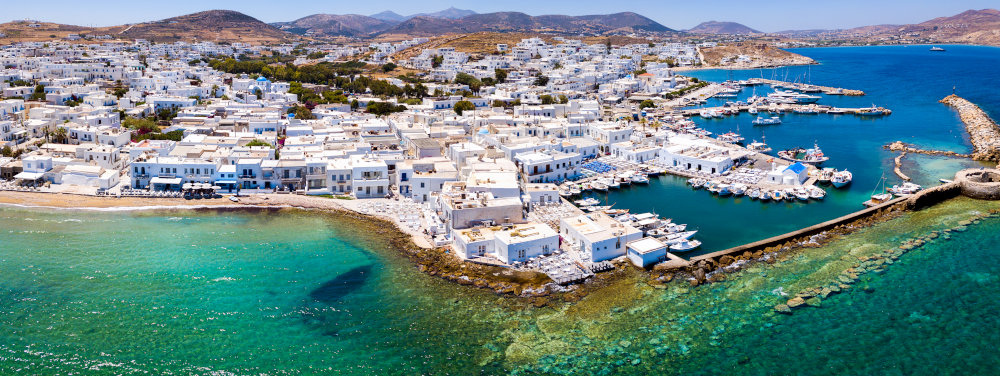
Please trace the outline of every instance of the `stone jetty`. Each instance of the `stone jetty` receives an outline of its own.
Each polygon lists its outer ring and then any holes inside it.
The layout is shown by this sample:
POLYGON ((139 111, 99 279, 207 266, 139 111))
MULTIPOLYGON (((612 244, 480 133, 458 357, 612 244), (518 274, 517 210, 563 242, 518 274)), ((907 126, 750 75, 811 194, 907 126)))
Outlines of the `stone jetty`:
POLYGON ((967 129, 974 147, 972 158, 976 160, 987 161, 1000 162, 1000 130, 995 122, 980 108, 971 102, 954 94, 944 98, 940 102, 955 108, 958 112, 967 129))

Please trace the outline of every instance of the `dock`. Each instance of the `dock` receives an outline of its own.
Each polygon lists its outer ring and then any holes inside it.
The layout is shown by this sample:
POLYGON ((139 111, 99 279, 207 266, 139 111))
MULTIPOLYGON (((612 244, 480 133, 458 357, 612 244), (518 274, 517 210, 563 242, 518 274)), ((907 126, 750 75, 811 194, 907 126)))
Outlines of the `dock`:
POLYGON ((820 92, 829 95, 865 96, 865 92, 860 90, 837 88, 826 86, 801 83, 795 83, 769 79, 758 79, 766 84, 773 86, 779 86, 809 92, 820 92))
MULTIPOLYGON (((686 117, 699 116, 704 111, 713 111, 720 114, 730 113, 748 112, 751 108, 755 108, 761 113, 794 113, 797 111, 806 111, 810 114, 815 114, 819 113, 828 114, 859 114, 870 108, 843 108, 812 104, 772 104, 764 106, 748 105, 728 106, 704 107, 680 110, 681 114, 686 117)), ((891 114, 891 110, 885 108, 882 116, 891 114)))

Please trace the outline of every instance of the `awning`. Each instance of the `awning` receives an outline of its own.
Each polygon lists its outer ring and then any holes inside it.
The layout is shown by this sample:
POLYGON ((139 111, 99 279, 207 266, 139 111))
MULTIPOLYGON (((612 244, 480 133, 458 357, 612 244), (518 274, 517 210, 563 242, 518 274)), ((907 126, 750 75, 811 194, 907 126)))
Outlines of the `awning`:
POLYGON ((219 180, 215 181, 216 186, 217 185, 228 184, 237 184, 237 181, 233 180, 219 180))
POLYGON ((44 176, 44 172, 22 172, 14 176, 15 179, 26 180, 30 180, 32 181, 37 180, 43 177, 44 176))
POLYGON ((150 180, 151 185, 152 184, 180 184, 182 180, 181 178, 169 178, 155 177, 150 180))

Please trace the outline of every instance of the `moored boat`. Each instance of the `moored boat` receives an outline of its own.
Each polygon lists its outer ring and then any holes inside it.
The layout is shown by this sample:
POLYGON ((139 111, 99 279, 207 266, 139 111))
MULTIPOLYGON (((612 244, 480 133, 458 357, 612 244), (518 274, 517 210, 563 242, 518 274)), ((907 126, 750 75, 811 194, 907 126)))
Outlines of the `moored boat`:
POLYGON ((853 179, 853 176, 851 172, 847 170, 838 171, 833 174, 829 182, 836 188, 840 188, 850 184, 853 179))

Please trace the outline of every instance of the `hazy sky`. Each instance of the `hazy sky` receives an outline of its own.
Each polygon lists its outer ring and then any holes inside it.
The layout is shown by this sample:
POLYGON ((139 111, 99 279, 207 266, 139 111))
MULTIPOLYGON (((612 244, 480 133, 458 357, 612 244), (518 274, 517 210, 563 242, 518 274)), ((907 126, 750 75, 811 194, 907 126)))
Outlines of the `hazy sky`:
POLYGON ((0 22, 29 19, 87 26, 105 26, 156 20, 211 9, 228 9, 242 12, 266 22, 289 21, 316 13, 346 14, 351 13, 369 15, 390 9, 402 15, 436 11, 453 6, 478 12, 517 11, 532 15, 553 14, 581 15, 634 11, 674 29, 687 29, 703 21, 713 20, 738 22, 762 31, 845 28, 876 24, 899 24, 920 22, 936 17, 953 15, 969 9, 998 8, 1000 4, 997 0, 819 0, 633 0, 629 1, 583 0, 506 0, 502 1, 404 0, 373 1, 311 0, 278 1, 248 0, 235 1, 185 0, 152 1, 96 0, 87 1, 73 0, 6 0, 0 15, 0 22))

